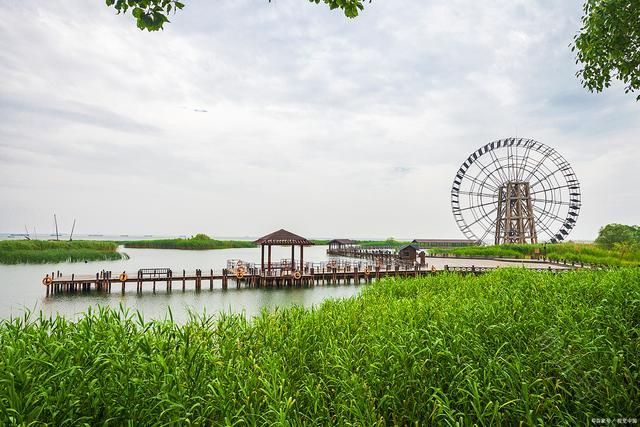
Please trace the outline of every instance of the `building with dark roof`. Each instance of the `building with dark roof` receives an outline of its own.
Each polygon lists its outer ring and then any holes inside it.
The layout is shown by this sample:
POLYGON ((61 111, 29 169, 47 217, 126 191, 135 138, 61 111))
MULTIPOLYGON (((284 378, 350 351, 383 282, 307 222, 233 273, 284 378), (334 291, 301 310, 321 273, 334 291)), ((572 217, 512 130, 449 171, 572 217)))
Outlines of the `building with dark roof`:
POLYGON ((398 255, 400 259, 405 260, 411 260, 415 261, 417 254, 417 253, 420 249, 419 245, 413 244, 409 244, 407 245, 401 246, 398 251, 398 255))
POLYGON ((427 249, 432 248, 451 248, 473 246, 478 246, 482 244, 479 240, 459 239, 414 239, 411 243, 416 244, 421 248, 427 249))

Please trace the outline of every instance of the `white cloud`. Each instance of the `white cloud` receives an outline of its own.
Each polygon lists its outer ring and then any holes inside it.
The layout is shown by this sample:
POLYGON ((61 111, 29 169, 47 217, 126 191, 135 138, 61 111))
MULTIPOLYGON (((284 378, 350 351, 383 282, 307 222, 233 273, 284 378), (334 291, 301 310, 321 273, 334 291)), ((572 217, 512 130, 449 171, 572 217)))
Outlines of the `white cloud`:
POLYGON ((151 34, 137 30, 130 16, 116 16, 101 3, 27 0, 20 2, 0 0, 4 18, 0 24, 0 167, 0 231, 20 231, 26 222, 46 230, 52 213, 79 220, 80 232, 186 234, 202 231, 225 235, 259 235, 283 226, 314 237, 456 237, 460 235, 450 213, 449 190, 454 173, 468 154, 487 142, 517 133, 552 145, 572 163, 583 184, 585 205, 573 238, 592 239, 600 225, 614 221, 631 221, 640 206, 640 190, 634 184, 633 164, 639 155, 635 140, 639 130, 638 104, 618 87, 598 96, 584 92, 574 75, 576 67, 568 45, 579 25, 580 4, 500 0, 489 5, 468 0, 442 1, 372 2, 357 20, 347 20, 340 14, 301 0, 190 2, 163 31, 151 34), (612 194, 625 203, 597 203, 612 194))

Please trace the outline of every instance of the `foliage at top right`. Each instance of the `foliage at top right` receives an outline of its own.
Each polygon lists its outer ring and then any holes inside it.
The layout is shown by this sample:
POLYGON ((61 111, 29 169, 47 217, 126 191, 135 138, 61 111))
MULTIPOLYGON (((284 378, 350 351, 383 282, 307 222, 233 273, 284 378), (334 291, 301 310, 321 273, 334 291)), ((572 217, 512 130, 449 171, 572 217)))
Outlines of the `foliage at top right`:
MULTIPOLYGON (((625 84, 625 92, 629 93, 640 89, 640 0, 587 0, 583 7, 582 28, 576 36, 572 50, 577 52, 577 62, 583 67, 576 74, 584 87, 591 91, 600 92, 611 86, 612 80, 618 80, 625 84)), ((640 101, 640 94, 635 99, 640 101)))

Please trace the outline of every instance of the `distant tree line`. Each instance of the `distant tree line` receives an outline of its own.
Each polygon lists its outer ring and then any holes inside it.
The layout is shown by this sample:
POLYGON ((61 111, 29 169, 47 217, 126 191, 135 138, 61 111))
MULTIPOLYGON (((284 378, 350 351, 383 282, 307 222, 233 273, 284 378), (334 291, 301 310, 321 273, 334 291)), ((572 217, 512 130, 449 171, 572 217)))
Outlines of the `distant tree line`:
POLYGON ((595 242, 598 245, 610 249, 618 249, 622 251, 631 251, 640 249, 640 226, 634 225, 626 225, 613 223, 605 226, 599 230, 599 234, 595 242))

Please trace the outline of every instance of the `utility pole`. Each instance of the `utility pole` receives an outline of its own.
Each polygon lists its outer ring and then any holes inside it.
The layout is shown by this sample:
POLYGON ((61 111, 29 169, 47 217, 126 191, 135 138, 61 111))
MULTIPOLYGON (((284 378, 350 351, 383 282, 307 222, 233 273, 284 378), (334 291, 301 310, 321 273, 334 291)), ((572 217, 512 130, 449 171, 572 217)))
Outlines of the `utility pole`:
POLYGON ((60 240, 59 239, 59 236, 57 220, 56 214, 54 212, 54 218, 56 234, 56 241, 60 240))
POLYGON ((74 219, 72 228, 69 241, 72 241, 72 239, 75 227, 76 221, 76 219, 74 219))

